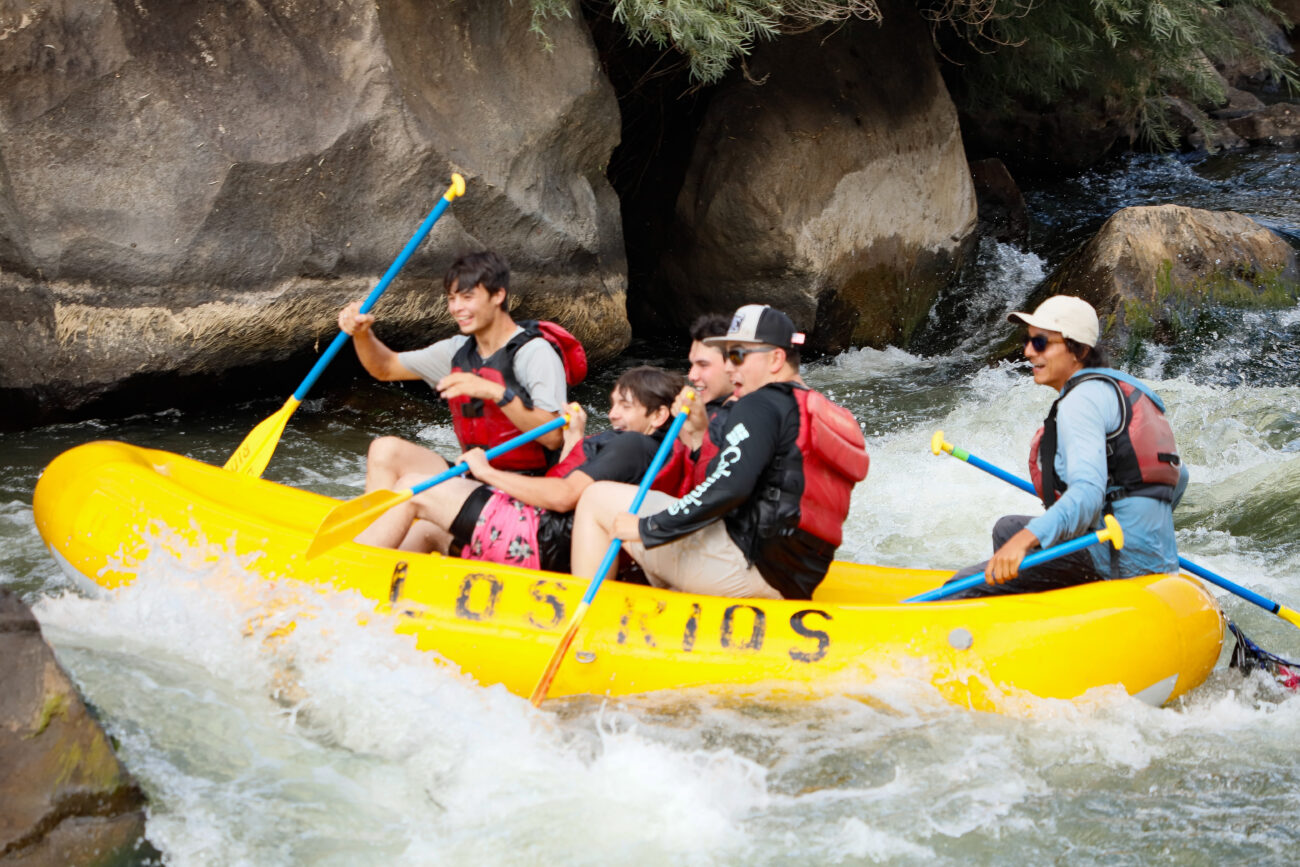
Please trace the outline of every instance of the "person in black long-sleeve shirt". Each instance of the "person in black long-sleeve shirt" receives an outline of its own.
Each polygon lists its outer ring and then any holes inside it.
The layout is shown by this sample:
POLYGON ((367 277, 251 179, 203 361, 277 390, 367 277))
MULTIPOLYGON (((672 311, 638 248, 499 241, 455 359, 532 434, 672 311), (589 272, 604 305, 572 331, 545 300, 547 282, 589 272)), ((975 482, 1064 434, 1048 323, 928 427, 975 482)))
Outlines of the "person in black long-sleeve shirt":
POLYGON ((737 311, 727 335, 709 340, 725 347, 728 371, 738 396, 718 434, 718 449, 702 482, 678 500, 651 491, 637 517, 627 511, 636 492, 633 486, 599 482, 589 487, 581 498, 575 518, 572 561, 574 575, 592 578, 612 538, 622 539, 653 585, 708 595, 768 598, 809 598, 830 565, 848 507, 848 491, 865 473, 866 453, 859 428, 848 413, 806 388, 798 374, 799 350, 804 338, 785 314, 766 306, 748 305, 737 311), (834 462, 808 446, 807 424, 825 425, 847 443, 834 462))

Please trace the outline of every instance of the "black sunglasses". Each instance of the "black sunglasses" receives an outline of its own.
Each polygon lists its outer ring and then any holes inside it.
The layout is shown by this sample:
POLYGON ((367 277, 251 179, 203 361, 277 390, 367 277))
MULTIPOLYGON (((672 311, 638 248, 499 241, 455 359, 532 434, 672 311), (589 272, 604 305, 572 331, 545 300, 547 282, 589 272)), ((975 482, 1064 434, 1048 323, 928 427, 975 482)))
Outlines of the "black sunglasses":
POLYGON ((727 360, 733 365, 738 366, 744 362, 745 358, 752 354, 759 353, 765 353, 773 351, 776 347, 758 347, 752 348, 736 347, 732 347, 727 350, 726 355, 727 360))
MULTIPOLYGON (((1037 335, 1027 336, 1025 343, 1032 346, 1036 352, 1040 353, 1045 351, 1048 345, 1056 341, 1051 340, 1046 335, 1038 334, 1037 335)), ((1064 342, 1063 340, 1058 342, 1064 342)))

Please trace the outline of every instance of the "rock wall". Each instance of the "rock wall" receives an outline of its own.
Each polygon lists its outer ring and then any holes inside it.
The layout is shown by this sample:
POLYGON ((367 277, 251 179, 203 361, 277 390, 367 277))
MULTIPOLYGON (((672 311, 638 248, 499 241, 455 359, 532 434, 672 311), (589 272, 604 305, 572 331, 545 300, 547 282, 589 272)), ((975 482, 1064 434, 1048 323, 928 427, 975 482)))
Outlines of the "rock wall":
POLYGON ((145 826, 143 794, 117 759, 108 738, 93 718, 42 638, 40 629, 30 610, 12 592, 0 589, 0 710, 0 863, 7 865, 88 865, 133 863, 145 826))
POLYGON ((784 38, 758 47, 747 62, 747 75, 737 75, 712 98, 677 205, 673 247, 664 258, 658 306, 684 327, 700 311, 729 311, 744 303, 767 302, 786 310, 810 334, 812 348, 833 351, 851 344, 901 343, 926 313, 938 291, 958 269, 976 227, 976 204, 955 111, 933 58, 929 32, 908 3, 882 3, 883 25, 860 22, 784 38))
POLYGON ((469 185, 376 309, 384 335, 421 341, 453 333, 441 299, 441 274, 455 253, 483 247, 497 248, 511 259, 519 313, 558 319, 581 337, 596 360, 613 356, 631 339, 625 314, 626 270, 617 201, 602 172, 619 135, 618 107, 579 15, 550 22, 553 50, 544 52, 530 26, 528 4, 337 0, 304 4, 286 0, 241 4, 200 0, 19 0, 0 7, 0 394, 31 396, 35 415, 74 409, 140 376, 212 374, 277 361, 333 335, 336 308, 370 290, 460 170, 469 185))

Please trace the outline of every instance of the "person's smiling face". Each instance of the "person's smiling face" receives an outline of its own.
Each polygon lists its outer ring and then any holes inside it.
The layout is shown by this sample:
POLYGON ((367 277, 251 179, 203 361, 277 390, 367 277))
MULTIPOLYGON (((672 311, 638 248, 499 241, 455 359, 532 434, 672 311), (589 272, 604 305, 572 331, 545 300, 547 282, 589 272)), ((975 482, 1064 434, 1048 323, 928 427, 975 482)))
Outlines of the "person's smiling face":
POLYGON ((1032 365, 1034 382, 1049 386, 1059 391, 1073 374, 1082 369, 1083 365, 1067 346, 1061 333, 1028 326, 1028 332, 1024 347, 1025 355, 1032 365))
POLYGON ((492 293, 480 284, 475 286, 468 292, 461 292, 454 287, 446 293, 448 312, 462 334, 474 335, 484 331, 494 323, 501 310, 501 306, 504 290, 492 293))
POLYGON ((667 418, 667 409, 662 407, 654 413, 649 412, 644 404, 640 403, 629 388, 620 390, 616 389, 610 393, 610 408, 608 416, 612 429, 620 431, 631 431, 648 435, 653 434, 667 418))
POLYGON ((688 378, 703 402, 707 403, 731 393, 733 389, 725 364, 724 354, 721 349, 693 340, 688 357, 690 364, 688 378))

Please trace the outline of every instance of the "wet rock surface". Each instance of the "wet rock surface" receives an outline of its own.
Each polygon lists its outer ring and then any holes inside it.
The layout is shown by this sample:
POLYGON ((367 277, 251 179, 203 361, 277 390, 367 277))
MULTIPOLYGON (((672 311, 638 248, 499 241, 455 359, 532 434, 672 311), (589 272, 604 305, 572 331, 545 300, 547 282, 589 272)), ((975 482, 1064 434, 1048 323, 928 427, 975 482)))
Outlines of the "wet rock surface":
POLYGON ((460 171, 470 191, 448 211, 375 310, 393 335, 428 341, 454 332, 442 304, 441 276, 454 256, 470 249, 495 248, 511 259, 519 316, 557 319, 579 336, 595 360, 615 355, 631 339, 624 309, 626 272, 617 200, 602 171, 619 136, 618 109, 581 18, 558 19, 547 29, 554 49, 541 50, 526 4, 429 4, 421 2, 233 5, 202 0, 20 4, 0 16, 0 229, 0 390, 35 418, 78 409, 138 379, 214 375, 285 359, 334 336, 336 309, 371 289, 460 171))
POLYGON ((0 589, 0 714, 0 838, 0 865, 90 865, 120 863, 144 846, 144 795, 114 754, 111 743, 56 660, 29 608, 11 591, 0 589))
POLYGON ((1085 298, 1097 308, 1103 323, 1103 343, 1112 350, 1124 353, 1132 340, 1151 339, 1170 343, 1200 307, 1211 303, 1232 306, 1278 306, 1293 302, 1300 277, 1295 250, 1280 236, 1246 216, 1231 211, 1211 211, 1175 205, 1124 208, 1113 215, 1090 241, 1064 261, 1041 294, 1068 294, 1085 298))

